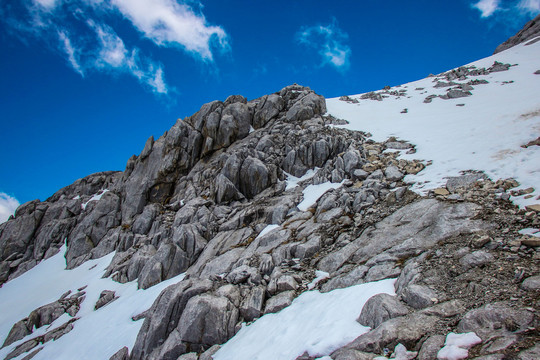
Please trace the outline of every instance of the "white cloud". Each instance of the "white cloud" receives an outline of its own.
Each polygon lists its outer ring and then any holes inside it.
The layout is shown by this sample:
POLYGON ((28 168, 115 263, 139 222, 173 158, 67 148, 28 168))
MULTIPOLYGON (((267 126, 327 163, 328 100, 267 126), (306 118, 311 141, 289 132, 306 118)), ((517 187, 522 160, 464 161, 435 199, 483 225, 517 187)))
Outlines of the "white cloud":
POLYGON ((495 11, 500 10, 500 0, 481 0, 472 6, 477 9, 481 12, 481 17, 486 18, 492 15, 495 11))
POLYGON ((81 76, 85 76, 82 69, 77 59, 78 55, 75 50, 71 43, 71 41, 66 33, 62 31, 58 32, 58 36, 62 45, 63 45, 63 49, 67 56, 68 56, 68 60, 74 70, 78 72, 81 76))
POLYGON ((348 44, 348 35, 336 25, 337 23, 334 18, 332 23, 325 26, 321 25, 302 28, 296 35, 298 42, 312 48, 316 49, 323 60, 323 65, 329 64, 340 70, 346 70, 349 66, 349 59, 351 54, 351 50, 348 44))
POLYGON ((0 192, 0 223, 2 223, 8 220, 10 216, 14 214, 16 209, 20 205, 19 201, 15 198, 8 195, 6 193, 0 192))
POLYGON ((10 12, 2 15, 11 28, 21 34, 26 34, 43 41, 64 55, 67 62, 82 77, 94 72, 103 72, 127 74, 134 77, 142 84, 157 94, 169 94, 169 87, 165 80, 166 76, 162 65, 144 53, 137 43, 149 39, 154 45, 180 49, 207 63, 213 63, 215 51, 225 51, 229 49, 227 33, 219 26, 209 25, 201 10, 203 5, 197 0, 26 0, 5 8, 10 12), (113 29, 121 18, 126 19, 140 35, 129 38, 122 37, 113 29))
POLYGON ((175 0, 111 0, 112 4, 142 33, 157 44, 162 46, 179 45, 183 47, 188 51, 199 55, 202 59, 209 60, 213 59, 211 48, 214 40, 219 48, 228 48, 227 35, 221 27, 207 25, 205 17, 201 14, 196 14, 189 5, 179 3, 175 0))
POLYGON ((517 6, 520 10, 524 12, 532 15, 536 15, 540 13, 540 0, 521 0, 517 6))

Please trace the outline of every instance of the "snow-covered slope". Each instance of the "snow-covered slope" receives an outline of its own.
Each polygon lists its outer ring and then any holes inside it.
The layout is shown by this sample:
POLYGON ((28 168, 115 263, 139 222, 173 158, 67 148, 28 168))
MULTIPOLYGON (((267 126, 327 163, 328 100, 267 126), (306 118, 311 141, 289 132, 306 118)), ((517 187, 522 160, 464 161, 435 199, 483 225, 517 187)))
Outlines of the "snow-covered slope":
MULTIPOLYGON (((145 290, 137 290, 137 282, 121 284, 109 278, 101 278, 113 258, 114 252, 97 260, 91 260, 72 270, 66 270, 65 245, 58 254, 42 262, 32 269, 19 277, 3 285, 0 289, 0 337, 3 342, 14 323, 28 317, 34 309, 58 300, 67 290, 74 294, 79 291, 84 291, 85 300, 81 302, 81 309, 76 313, 77 323, 72 331, 53 341, 46 342, 37 348, 43 349, 32 359, 53 359, 57 360, 88 359, 107 359, 124 346, 132 347, 142 324, 142 320, 133 322, 132 318, 148 309, 162 290, 171 284, 182 280, 183 274, 145 290), (106 306, 94 311, 94 306, 103 290, 114 290, 118 299, 106 306)), ((19 345, 62 326, 74 318, 65 313, 49 325, 43 326, 24 338, 0 350, 0 358, 4 359, 10 353, 19 345)), ((29 354, 25 353, 15 358, 19 359, 29 354)))
MULTIPOLYGON (((404 154, 401 158, 431 160, 432 164, 416 175, 409 175, 405 180, 415 183, 413 189, 424 194, 428 191, 445 185, 447 177, 459 175, 461 171, 472 170, 484 171, 492 180, 514 178, 520 183, 522 189, 533 187, 536 191, 528 196, 513 197, 513 201, 521 206, 539 203, 540 187, 540 148, 536 146, 522 147, 540 136, 540 74, 535 74, 540 68, 540 41, 530 45, 521 44, 505 51, 467 65, 478 69, 491 67, 496 61, 513 65, 506 71, 492 72, 486 75, 468 76, 464 80, 453 79, 454 84, 472 84, 471 96, 447 99, 436 97, 429 102, 423 102, 430 95, 446 95, 447 90, 456 87, 434 87, 438 81, 449 82, 445 76, 430 77, 390 89, 390 91, 402 91, 402 95, 383 97, 381 101, 361 98, 362 94, 349 97, 354 101, 342 101, 337 98, 327 100, 328 112, 334 116, 349 121, 345 128, 372 133, 374 141, 383 141, 393 136, 416 145, 416 154, 404 154), (486 80, 487 84, 474 84, 475 80, 486 80)), ((381 95, 385 95, 384 91, 378 91, 381 95)))

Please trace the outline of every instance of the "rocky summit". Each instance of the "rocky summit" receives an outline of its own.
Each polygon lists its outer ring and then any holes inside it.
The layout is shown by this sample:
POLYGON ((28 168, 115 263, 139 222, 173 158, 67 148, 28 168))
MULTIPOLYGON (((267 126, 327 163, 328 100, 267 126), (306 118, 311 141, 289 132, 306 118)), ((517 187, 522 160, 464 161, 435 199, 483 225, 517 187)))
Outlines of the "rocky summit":
MULTIPOLYGON (((0 302, 4 313, 0 333, 4 337, 0 354, 5 359, 59 359, 64 350, 69 358, 130 360, 157 359, 389 359, 540 359, 538 305, 540 292, 539 205, 520 208, 510 198, 534 193, 535 189, 518 189, 518 180, 491 178, 476 169, 448 178, 445 186, 420 194, 406 178, 421 174, 431 162, 414 159, 415 145, 391 136, 375 142, 369 133, 345 129, 347 121, 328 114, 326 100, 309 88, 295 84, 253 101, 237 95, 203 105, 197 113, 178 122, 157 140, 150 136, 139 155, 130 158, 123 172, 101 172, 79 180, 44 201, 35 200, 19 206, 14 216, 0 226, 0 302), (293 342, 318 329, 323 336, 293 342)), ((444 95, 421 96, 419 104, 426 107, 473 95, 471 85, 488 84, 487 80, 468 79, 511 70, 511 65, 497 62, 489 68, 460 68, 435 77, 434 89, 456 86, 444 95)), ((344 96, 340 100, 352 107, 390 97, 407 97, 406 91, 389 88, 357 97, 344 96)), ((414 112, 405 108, 400 114, 407 116, 414 112)), ((525 147, 536 152, 537 142, 525 147)))

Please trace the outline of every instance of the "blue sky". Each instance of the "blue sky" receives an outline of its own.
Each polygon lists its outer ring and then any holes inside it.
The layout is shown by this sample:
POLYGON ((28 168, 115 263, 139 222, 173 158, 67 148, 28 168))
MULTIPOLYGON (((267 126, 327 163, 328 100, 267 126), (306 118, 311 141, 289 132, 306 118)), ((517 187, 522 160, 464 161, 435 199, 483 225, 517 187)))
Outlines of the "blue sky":
POLYGON ((239 93, 251 99, 273 92, 295 82, 309 87, 327 97, 364 92, 419 79, 490 55, 495 48, 540 12, 540 0, 456 0, 452 1, 420 0, 358 0, 352 1, 278 0, 271 2, 248 0, 0 0, 0 150, 2 157, 0 176, 0 212, 10 212, 17 200, 22 203, 37 198, 44 200, 60 188, 96 171, 123 170, 129 156, 139 153, 150 135, 159 136, 173 125, 177 118, 183 118, 198 110, 203 103, 239 93))

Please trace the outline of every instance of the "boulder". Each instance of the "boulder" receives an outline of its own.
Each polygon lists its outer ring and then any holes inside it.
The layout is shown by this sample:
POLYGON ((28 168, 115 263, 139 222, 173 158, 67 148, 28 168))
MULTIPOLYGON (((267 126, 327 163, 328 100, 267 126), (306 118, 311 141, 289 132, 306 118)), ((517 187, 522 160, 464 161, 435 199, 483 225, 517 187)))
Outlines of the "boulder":
POLYGON ((190 344, 190 349, 197 351, 203 351, 216 344, 221 344, 225 342, 235 334, 235 328, 239 315, 238 309, 225 297, 220 297, 208 294, 203 294, 192 297, 187 304, 178 323, 178 327, 179 337, 181 341, 190 344))
POLYGON ((262 161, 249 156, 242 164, 240 171, 240 191, 248 198, 252 198, 271 185, 270 182, 269 171, 262 161))
POLYGON ((282 292, 274 296, 267 300, 264 312, 265 314, 278 312, 291 304, 294 299, 295 295, 294 291, 288 291, 282 292))
POLYGON ((396 297, 386 294, 377 294, 369 299, 364 306, 360 315, 357 321, 362 325, 374 328, 378 327, 382 323, 389 319, 401 316, 407 315, 409 311, 406 306, 399 301, 396 297))

